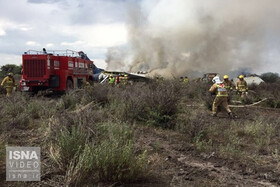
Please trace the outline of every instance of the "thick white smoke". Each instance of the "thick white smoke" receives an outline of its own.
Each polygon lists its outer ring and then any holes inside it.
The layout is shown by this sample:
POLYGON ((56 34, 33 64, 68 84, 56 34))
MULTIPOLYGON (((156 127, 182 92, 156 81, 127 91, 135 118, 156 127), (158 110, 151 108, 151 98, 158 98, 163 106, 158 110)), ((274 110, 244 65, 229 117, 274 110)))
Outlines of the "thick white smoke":
POLYGON ((129 34, 129 41, 128 45, 121 48, 110 48, 107 57, 108 69, 117 69, 127 71, 148 71, 152 74, 159 74, 165 76, 179 76, 193 72, 221 72, 226 73, 240 69, 249 69, 256 70, 261 64, 265 63, 270 51, 280 50, 275 49, 275 43, 279 43, 280 39, 280 11, 276 10, 280 7, 280 1, 276 0, 210 0, 145 0, 140 3, 130 3, 128 6, 128 18, 127 23, 129 34))

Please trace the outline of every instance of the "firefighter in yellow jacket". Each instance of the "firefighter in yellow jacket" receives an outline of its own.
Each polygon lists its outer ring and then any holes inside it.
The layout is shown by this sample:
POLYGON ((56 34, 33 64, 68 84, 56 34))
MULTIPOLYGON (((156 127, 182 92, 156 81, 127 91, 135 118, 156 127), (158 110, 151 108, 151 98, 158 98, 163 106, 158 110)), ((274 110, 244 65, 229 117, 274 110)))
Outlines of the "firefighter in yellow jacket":
POLYGON ((109 76, 109 80, 108 84, 111 86, 113 86, 115 83, 115 79, 113 75, 112 74, 109 76))
POLYGON ((10 96, 12 92, 14 87, 16 86, 15 81, 13 77, 13 73, 8 73, 8 77, 7 75, 3 80, 1 84, 1 86, 5 88, 7 93, 7 96, 10 96))
POLYGON ((230 103, 231 99, 231 97, 234 86, 233 82, 230 80, 229 81, 229 76, 228 75, 224 75, 224 79, 223 82, 224 86, 227 90, 228 94, 228 103, 230 103))
POLYGON ((224 78, 223 83, 229 94, 232 90, 233 92, 234 85, 232 81, 230 79, 229 81, 229 76, 228 75, 224 75, 224 78))
POLYGON ((224 85, 220 80, 218 76, 214 77, 212 81, 214 83, 209 90, 212 93, 216 93, 216 96, 213 103, 212 108, 212 115, 213 117, 217 116, 217 114, 218 106, 221 105, 225 108, 230 118, 234 118, 233 117, 232 113, 228 105, 228 94, 227 90, 224 85))
POLYGON ((183 80, 184 83, 187 84, 188 84, 189 80, 187 76, 185 76, 183 80))
POLYGON ((239 78, 239 79, 236 84, 236 89, 239 93, 241 96, 241 97, 245 97, 247 92, 248 92, 248 88, 247 83, 244 79, 244 75, 240 75, 239 78))

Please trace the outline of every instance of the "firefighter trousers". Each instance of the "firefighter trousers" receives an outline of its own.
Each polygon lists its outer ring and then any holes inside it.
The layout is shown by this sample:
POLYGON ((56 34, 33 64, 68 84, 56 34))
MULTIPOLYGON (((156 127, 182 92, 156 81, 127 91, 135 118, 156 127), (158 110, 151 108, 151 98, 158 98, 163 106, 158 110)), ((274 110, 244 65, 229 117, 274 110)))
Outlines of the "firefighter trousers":
POLYGON ((11 96, 13 89, 13 87, 6 87, 6 92, 7 92, 6 96, 8 97, 11 96))
POLYGON ((212 108, 212 112, 213 114, 217 114, 218 106, 222 105, 227 111, 229 114, 231 111, 228 105, 228 97, 226 96, 216 96, 216 98, 214 100, 212 108))

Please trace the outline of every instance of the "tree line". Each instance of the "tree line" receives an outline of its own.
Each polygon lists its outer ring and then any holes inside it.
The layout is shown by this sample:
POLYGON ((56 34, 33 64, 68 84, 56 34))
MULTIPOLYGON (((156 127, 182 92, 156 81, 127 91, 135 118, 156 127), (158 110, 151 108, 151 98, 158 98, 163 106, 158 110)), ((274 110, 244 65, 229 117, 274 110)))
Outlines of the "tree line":
POLYGON ((22 73, 22 65, 8 64, 1 66, 0 71, 0 77, 2 77, 2 78, 6 76, 7 74, 11 72, 12 73, 15 75, 21 75, 22 73))

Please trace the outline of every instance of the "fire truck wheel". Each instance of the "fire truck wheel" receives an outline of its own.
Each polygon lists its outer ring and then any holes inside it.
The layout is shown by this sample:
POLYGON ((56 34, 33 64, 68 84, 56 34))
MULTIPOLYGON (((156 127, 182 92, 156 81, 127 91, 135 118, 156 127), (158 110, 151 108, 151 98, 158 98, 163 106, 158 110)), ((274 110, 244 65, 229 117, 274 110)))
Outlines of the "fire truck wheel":
POLYGON ((66 89, 69 90, 73 89, 73 82, 72 81, 68 79, 66 85, 66 89))

